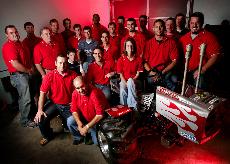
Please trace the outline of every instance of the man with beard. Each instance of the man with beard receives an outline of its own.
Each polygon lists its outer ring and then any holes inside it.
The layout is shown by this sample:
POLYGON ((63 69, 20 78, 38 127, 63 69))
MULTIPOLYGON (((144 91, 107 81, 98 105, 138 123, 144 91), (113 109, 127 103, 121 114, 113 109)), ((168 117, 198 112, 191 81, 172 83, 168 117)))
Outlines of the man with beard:
POLYGON ((188 72, 189 70, 188 77, 189 81, 193 84, 195 83, 198 76, 198 68, 200 60, 200 47, 203 42, 206 46, 204 54, 201 72, 199 87, 203 89, 207 87, 207 82, 205 82, 205 76, 218 60, 220 56, 221 52, 221 47, 216 38, 213 34, 207 31, 202 28, 204 21, 204 17, 203 13, 199 12, 194 12, 190 17, 189 23, 190 27, 190 32, 180 38, 180 41, 182 45, 184 54, 186 53, 186 46, 189 44, 193 45, 192 46, 192 53, 191 53, 188 65, 188 72))

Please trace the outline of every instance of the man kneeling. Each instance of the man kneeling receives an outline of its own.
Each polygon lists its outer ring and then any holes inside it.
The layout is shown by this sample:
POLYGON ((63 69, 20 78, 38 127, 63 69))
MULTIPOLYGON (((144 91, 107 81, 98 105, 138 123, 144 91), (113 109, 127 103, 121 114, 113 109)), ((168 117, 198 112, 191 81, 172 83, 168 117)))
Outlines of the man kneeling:
POLYGON ((50 120, 59 114, 67 121, 67 125, 69 129, 70 126, 73 127, 77 127, 76 124, 71 126, 70 123, 74 123, 70 121, 72 116, 70 110, 71 95, 74 89, 73 82, 73 81, 77 76, 77 74, 67 68, 67 57, 62 55, 59 55, 55 61, 56 69, 51 71, 43 78, 40 90, 40 94, 38 104, 38 111, 34 119, 35 122, 39 124, 40 131, 43 137, 40 142, 42 146, 46 144, 54 137, 52 129, 50 127, 50 120), (45 105, 45 101, 47 96, 48 95, 50 103, 45 105))
MULTIPOLYGON (((74 136, 78 135, 77 139, 75 136, 75 139, 74 144, 79 144, 83 138, 83 136, 86 136, 88 132, 91 133, 92 139, 95 145, 97 145, 96 130, 96 125, 103 117, 104 110, 108 108, 109 104, 105 96, 101 90, 91 85, 87 84, 85 80, 81 77, 79 76, 75 78, 73 83, 76 90, 73 92, 72 97, 71 111, 74 119, 72 121, 77 123, 77 130, 74 126, 70 127, 70 129, 71 133, 75 135, 74 136)), ((71 123, 72 126, 75 123, 71 123)))

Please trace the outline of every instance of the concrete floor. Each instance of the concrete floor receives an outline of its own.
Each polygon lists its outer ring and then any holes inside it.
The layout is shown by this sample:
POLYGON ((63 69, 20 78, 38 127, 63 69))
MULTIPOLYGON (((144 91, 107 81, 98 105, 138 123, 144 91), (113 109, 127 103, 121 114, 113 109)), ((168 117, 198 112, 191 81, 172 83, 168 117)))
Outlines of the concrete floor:
MULTIPOLYGON (((86 145, 82 144, 78 145, 72 145, 72 139, 70 133, 57 133, 56 138, 43 147, 38 144, 41 136, 38 128, 24 128, 20 127, 18 122, 19 116, 18 112, 7 110, 0 110, 0 126, 1 130, 0 135, 0 142, 1 148, 0 163, 5 164, 71 164, 104 164, 106 163, 98 147, 93 145, 86 145)), ((140 138, 140 145, 142 152, 141 157, 134 162, 137 164, 141 163, 146 164, 212 164, 230 164, 230 133, 229 129, 230 121, 230 109, 225 116, 225 121, 222 132, 214 139, 203 145, 198 145, 191 142, 187 142, 181 147, 177 146, 170 148, 163 147, 160 143, 160 136, 151 136, 140 138)), ((55 130, 59 132, 59 129, 55 130)))

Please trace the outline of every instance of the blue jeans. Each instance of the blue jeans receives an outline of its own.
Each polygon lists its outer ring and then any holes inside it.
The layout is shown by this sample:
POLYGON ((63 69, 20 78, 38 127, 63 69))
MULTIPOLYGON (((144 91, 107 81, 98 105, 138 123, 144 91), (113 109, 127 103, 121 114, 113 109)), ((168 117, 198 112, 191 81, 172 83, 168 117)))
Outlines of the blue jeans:
POLYGON ((21 125, 25 125, 28 121, 29 119, 29 115, 31 108, 31 95, 29 83, 29 74, 25 73, 16 73, 12 75, 10 75, 10 79, 12 86, 16 88, 19 96, 18 102, 19 106, 20 115, 20 121, 21 125))
POLYGON ((166 87, 171 90, 174 91, 176 87, 177 83, 178 79, 177 81, 177 76, 172 73, 173 72, 169 72, 163 76, 162 82, 161 84, 157 83, 156 84, 153 80, 153 77, 149 77, 147 78, 148 86, 155 91, 155 90, 158 84, 159 85, 166 87))
MULTIPOLYGON (((65 105, 55 104, 51 102, 47 102, 44 108, 44 112, 46 113, 47 117, 43 117, 42 121, 39 123, 39 127, 42 135, 44 138, 51 139, 53 136, 53 132, 51 128, 50 127, 50 120, 59 114, 66 120, 68 128, 70 126, 76 128, 78 128, 77 127, 76 123, 70 124, 72 123, 71 121, 72 113, 70 111, 70 107, 69 105, 65 105)), ((74 135, 73 133, 72 135, 74 135)))
POLYGON ((110 89, 110 85, 105 85, 95 84, 95 86, 101 90, 104 94, 107 100, 109 101, 110 99, 111 93, 110 89))
POLYGON ((134 81, 132 78, 129 78, 127 81, 127 86, 122 80, 120 83, 120 104, 124 105, 128 105, 128 107, 134 107, 132 108, 137 109, 137 92, 136 90, 139 85, 137 80, 134 81))
MULTIPOLYGON (((69 117, 68 120, 67 125, 70 131, 73 135, 74 136, 74 140, 79 140, 83 138, 78 130, 75 126, 76 125, 77 125, 75 120, 73 116, 69 117)), ((97 145, 98 145, 96 133, 96 125, 94 126, 89 129, 89 133, 91 133, 91 136, 94 144, 97 145)), ((88 122, 83 119, 80 120, 84 123, 82 124, 88 124, 86 123, 88 122)))

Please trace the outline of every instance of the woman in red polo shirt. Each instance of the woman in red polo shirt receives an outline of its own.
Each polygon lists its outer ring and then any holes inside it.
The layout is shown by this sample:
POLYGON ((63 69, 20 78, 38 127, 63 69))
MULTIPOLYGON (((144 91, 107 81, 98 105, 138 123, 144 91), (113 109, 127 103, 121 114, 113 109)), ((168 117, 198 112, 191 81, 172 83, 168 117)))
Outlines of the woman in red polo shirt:
POLYGON ((135 40, 133 38, 129 38, 125 41, 124 48, 125 49, 123 54, 119 59, 117 63, 117 71, 120 75, 121 80, 120 85, 120 103, 123 105, 128 105, 128 107, 133 107, 136 111, 137 107, 137 98, 136 89, 139 83, 137 79, 138 79, 140 72, 143 72, 142 58, 136 55, 136 53, 137 49, 135 40))

